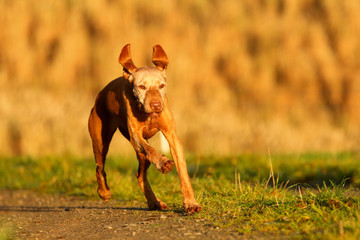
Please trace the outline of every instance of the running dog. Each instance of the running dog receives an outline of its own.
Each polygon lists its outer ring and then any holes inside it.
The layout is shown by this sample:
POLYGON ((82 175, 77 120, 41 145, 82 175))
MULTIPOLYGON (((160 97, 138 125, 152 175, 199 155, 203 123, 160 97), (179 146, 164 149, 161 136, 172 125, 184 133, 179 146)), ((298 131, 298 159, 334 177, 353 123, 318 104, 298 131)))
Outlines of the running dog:
POLYGON ((179 176, 185 212, 192 213, 201 211, 201 206, 196 202, 188 174, 182 145, 176 133, 174 120, 170 110, 165 90, 167 82, 165 71, 168 65, 168 59, 166 53, 160 45, 154 45, 153 50, 152 61, 156 67, 145 67, 137 68, 132 61, 129 43, 123 47, 119 57, 119 62, 123 67, 123 76, 112 81, 98 94, 90 115, 88 124, 90 135, 92 139, 93 150, 96 162, 96 173, 98 185, 98 194, 103 200, 108 201, 111 195, 107 182, 104 168, 106 157, 113 134, 118 128, 123 136, 131 143, 135 150, 139 164, 136 176, 140 187, 146 198, 150 210, 167 210, 167 205, 154 195, 147 178, 147 170, 152 162, 162 173, 169 173, 175 164, 179 176), (146 142, 159 131, 163 133, 169 144, 173 161, 158 152, 146 142))

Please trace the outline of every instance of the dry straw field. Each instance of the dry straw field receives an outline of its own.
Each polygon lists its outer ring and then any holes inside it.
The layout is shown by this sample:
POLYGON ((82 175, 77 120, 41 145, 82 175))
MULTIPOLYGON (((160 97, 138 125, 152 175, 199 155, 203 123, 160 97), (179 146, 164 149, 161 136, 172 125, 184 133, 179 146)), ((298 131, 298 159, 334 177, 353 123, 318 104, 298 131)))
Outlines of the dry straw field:
MULTIPOLYGON (((87 130, 87 118, 97 92, 111 80, 122 74, 122 69, 117 60, 121 47, 131 42, 134 61, 139 66, 151 64, 152 45, 160 43, 169 55, 170 64, 168 70, 168 95, 177 123, 178 132, 187 151, 202 154, 228 154, 265 151, 284 152, 357 150, 360 144, 360 40, 360 0, 339 1, 335 0, 243 0, 164 0, 158 1, 138 0, 134 1, 94 0, 83 1, 77 0, 0 0, 0 155, 54 155, 69 154, 91 155, 91 145, 87 130)), ((132 153, 130 146, 117 135, 110 151, 115 154, 132 153)))

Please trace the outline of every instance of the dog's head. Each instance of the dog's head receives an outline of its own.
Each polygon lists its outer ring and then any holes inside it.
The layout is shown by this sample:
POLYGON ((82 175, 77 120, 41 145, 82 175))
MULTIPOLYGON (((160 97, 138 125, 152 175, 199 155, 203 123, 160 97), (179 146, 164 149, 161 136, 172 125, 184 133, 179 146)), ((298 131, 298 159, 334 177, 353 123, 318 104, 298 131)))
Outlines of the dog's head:
POLYGON ((138 101, 141 105, 143 110, 147 113, 152 114, 160 114, 164 107, 165 92, 166 86, 166 76, 165 71, 167 67, 168 63, 168 59, 166 54, 160 45, 155 45, 153 48, 153 52, 152 61, 156 67, 147 67, 137 68, 132 61, 130 49, 130 44, 128 44, 123 47, 119 57, 119 62, 123 67, 124 73, 124 77, 129 80, 132 84, 133 88, 133 92, 138 101))

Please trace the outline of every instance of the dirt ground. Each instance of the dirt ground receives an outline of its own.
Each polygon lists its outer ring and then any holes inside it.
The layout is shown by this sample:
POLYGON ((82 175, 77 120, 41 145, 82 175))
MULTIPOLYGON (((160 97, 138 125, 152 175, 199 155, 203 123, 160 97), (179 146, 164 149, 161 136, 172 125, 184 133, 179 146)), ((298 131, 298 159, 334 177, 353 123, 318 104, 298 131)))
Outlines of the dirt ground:
POLYGON ((73 197, 53 195, 45 195, 29 191, 8 191, 0 190, 0 224, 11 223, 15 226, 15 238, 22 239, 144 239, 148 240, 155 239, 249 239, 252 237, 241 235, 233 228, 221 228, 214 226, 211 222, 190 217, 181 212, 177 213, 172 211, 148 211, 146 207, 145 203, 132 203, 121 201, 111 200, 107 203, 100 200, 90 200, 79 197, 73 197))

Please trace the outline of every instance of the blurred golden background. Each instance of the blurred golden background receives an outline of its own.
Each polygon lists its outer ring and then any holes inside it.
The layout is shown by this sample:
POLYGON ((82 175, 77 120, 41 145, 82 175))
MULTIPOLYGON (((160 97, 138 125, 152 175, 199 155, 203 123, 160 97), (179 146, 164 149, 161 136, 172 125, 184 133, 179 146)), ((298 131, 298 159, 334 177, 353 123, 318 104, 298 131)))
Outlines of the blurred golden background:
MULTIPOLYGON (((360 100, 360 1, 354 0, 341 1, 331 0, 243 0, 163 0, 159 1, 71 0, 0 0, 0 155, 50 155, 73 154, 90 156, 92 152, 90 139, 87 128, 87 119, 97 93, 110 81, 122 75, 122 68, 117 61, 121 48, 131 42, 133 59, 137 66, 151 65, 152 46, 160 43, 167 53, 170 61, 168 69, 168 96, 177 124, 177 130, 186 151, 199 154, 234 154, 254 152, 289 152, 358 150, 360 143, 360 113, 358 109, 360 100)), ((134 153, 130 145, 117 133, 112 143, 110 153, 123 154, 134 153)))

